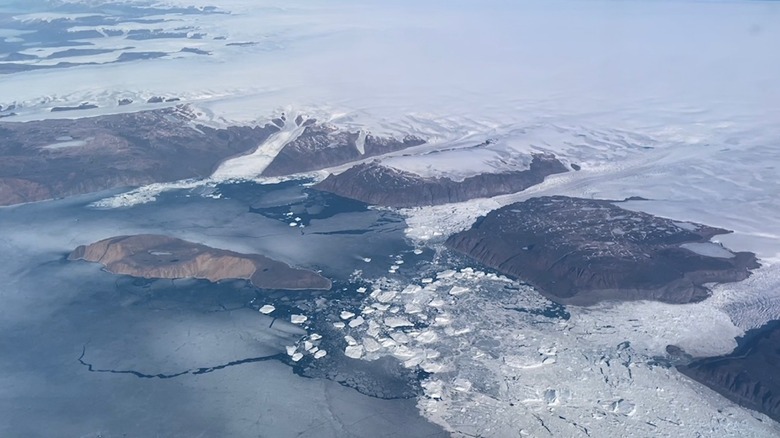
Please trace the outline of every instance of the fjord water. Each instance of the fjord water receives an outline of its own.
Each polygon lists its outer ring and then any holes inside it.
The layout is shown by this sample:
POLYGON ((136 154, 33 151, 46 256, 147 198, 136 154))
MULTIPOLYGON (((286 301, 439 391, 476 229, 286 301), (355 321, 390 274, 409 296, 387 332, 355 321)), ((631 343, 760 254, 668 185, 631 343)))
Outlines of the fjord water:
POLYGON ((0 209, 0 270, 7 283, 0 289, 0 385, 5 388, 0 397, 0 436, 91 436, 259 436, 289 436, 301 433, 322 436, 362 435, 372 430, 393 430, 390 425, 406 425, 405 436, 428 436, 442 432, 419 416, 414 399, 378 400, 328 380, 301 378, 285 363, 285 346, 294 344, 305 332, 303 328, 255 311, 264 294, 291 295, 297 300, 316 299, 330 292, 290 292, 258 291, 242 281, 144 280, 110 274, 95 264, 65 261, 66 254, 76 246, 114 235, 141 233, 168 234, 222 248, 261 253, 295 265, 319 269, 336 280, 345 280, 358 265, 367 270, 383 269, 379 260, 408 248, 402 237, 403 221, 391 213, 371 210, 357 203, 306 191, 297 181, 276 185, 240 184, 219 186, 203 191, 175 191, 164 194, 155 202, 127 209, 102 210, 88 207, 100 194, 0 209), (301 228, 288 225, 298 217, 308 226, 301 228))

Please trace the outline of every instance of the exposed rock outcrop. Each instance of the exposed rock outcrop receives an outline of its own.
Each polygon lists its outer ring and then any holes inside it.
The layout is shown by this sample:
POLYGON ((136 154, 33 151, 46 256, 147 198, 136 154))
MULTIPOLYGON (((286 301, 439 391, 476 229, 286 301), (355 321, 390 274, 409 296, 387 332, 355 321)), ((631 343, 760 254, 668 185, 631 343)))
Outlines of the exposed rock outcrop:
POLYGON ((740 340, 738 348, 730 354, 725 356, 701 359, 677 368, 684 374, 716 391, 731 400, 743 406, 763 413, 780 423, 780 321, 774 321, 754 332, 750 332, 740 340))
POLYGON ((416 174, 395 169, 375 162, 357 165, 338 175, 331 175, 323 181, 315 186, 316 189, 372 204, 394 207, 410 207, 460 202, 477 198, 483 198, 519 192, 542 182, 546 176, 567 171, 566 167, 552 155, 537 154, 533 156, 529 169, 499 173, 486 173, 468 177, 461 181, 444 178, 423 177, 416 174))
POLYGON ((162 235, 135 235, 114 237, 76 248, 69 256, 69 260, 84 260, 103 264, 108 271, 117 274, 146 278, 164 278, 168 279, 189 278, 205 279, 214 282, 229 279, 240 279, 249 280, 255 287, 267 289, 322 289, 327 290, 331 288, 331 281, 313 271, 291 267, 284 263, 256 254, 244 254, 210 247, 162 235))
POLYGON ((229 157, 251 152, 279 128, 271 125, 260 127, 239 126, 217 129, 195 124, 195 116, 187 106, 149 111, 76 119, 46 120, 21 123, 3 122, 0 126, 0 206, 50 199, 120 187, 134 186, 210 175, 220 162, 229 157))
POLYGON ((587 305, 602 300, 648 299, 672 303, 687 303, 705 299, 710 293, 703 285, 707 283, 740 281, 749 276, 749 269, 759 267, 755 255, 747 252, 733 253, 708 240, 712 237, 729 231, 698 224, 682 223, 640 212, 625 210, 608 201, 555 196, 534 198, 498 209, 481 218, 468 230, 451 236, 446 242, 447 246, 505 274, 528 282, 552 300, 562 303, 587 305))
POLYGON ((393 137, 381 137, 368 134, 363 137, 359 132, 342 131, 330 125, 317 124, 311 119, 305 120, 299 117, 295 121, 298 126, 306 126, 298 138, 286 145, 263 172, 263 176, 279 176, 318 170, 368 158, 420 145, 426 142, 422 139, 414 136, 407 136, 400 140, 393 137))

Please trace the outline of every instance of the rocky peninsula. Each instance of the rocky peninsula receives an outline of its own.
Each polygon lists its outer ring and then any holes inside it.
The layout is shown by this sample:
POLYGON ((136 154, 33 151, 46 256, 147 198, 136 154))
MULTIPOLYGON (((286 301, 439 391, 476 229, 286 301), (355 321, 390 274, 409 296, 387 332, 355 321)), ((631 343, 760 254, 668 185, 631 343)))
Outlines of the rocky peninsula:
POLYGON ((655 300, 671 303, 685 303, 699 301, 710 295, 704 284, 740 281, 748 277, 751 269, 759 267, 754 253, 732 252, 709 239, 729 231, 704 225, 677 221, 621 208, 613 201, 554 196, 533 198, 497 209, 477 220, 471 229, 451 236, 446 242, 447 246, 507 275, 528 282, 549 298, 563 304, 588 305, 604 300, 655 300))

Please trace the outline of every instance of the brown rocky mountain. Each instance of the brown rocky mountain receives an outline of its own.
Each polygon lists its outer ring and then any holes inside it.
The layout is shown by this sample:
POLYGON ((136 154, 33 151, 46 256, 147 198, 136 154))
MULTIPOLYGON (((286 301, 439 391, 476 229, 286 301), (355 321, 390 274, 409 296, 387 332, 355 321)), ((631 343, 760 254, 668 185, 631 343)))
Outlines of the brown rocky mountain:
POLYGON ((602 300, 647 299, 673 303, 685 303, 705 299, 710 292, 702 285, 707 283, 740 281, 748 277, 750 269, 759 267, 755 255, 747 252, 732 253, 708 240, 715 236, 729 231, 698 224, 683 223, 621 208, 610 201, 555 196, 534 198, 500 208, 479 219, 470 229, 452 236, 446 242, 447 246, 505 274, 528 282, 556 302, 587 305, 602 300))
POLYGON ((114 188, 209 176, 219 163, 228 157, 251 152, 279 128, 269 124, 262 127, 234 126, 223 129, 216 129, 196 124, 191 110, 186 106, 148 111, 75 119, 58 119, 24 122, 0 122, 0 206, 50 199, 114 188))
POLYGON ((291 267, 284 263, 256 254, 244 254, 210 247, 162 235, 135 235, 114 237, 76 248, 69 256, 69 260, 84 260, 103 264, 108 271, 117 274, 146 278, 164 278, 168 279, 189 278, 205 279, 214 282, 229 279, 241 279, 248 280, 256 287, 266 289, 319 289, 328 290, 331 286, 331 281, 313 271, 291 267))
POLYGON ((536 154, 533 158, 529 169, 499 173, 486 173, 473 176, 457 181, 447 178, 439 178, 425 177, 388 167, 376 162, 357 165, 340 174, 332 174, 313 188, 371 204, 401 208, 459 202, 477 198, 484 198, 519 192, 542 182, 546 176, 567 171, 566 167, 552 155, 536 154))

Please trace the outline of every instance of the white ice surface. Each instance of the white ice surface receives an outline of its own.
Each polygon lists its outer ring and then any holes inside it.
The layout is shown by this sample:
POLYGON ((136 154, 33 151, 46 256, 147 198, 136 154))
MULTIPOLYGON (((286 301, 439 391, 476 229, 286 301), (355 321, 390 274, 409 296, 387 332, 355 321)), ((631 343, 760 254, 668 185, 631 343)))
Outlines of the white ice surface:
POLYGON ((734 254, 721 246, 714 243, 703 242, 705 243, 687 243, 680 245, 682 248, 687 249, 697 254, 710 257, 723 258, 733 258, 734 254))
MULTIPOLYGON (((743 333, 722 309, 731 293, 719 287, 713 299, 685 306, 650 302, 605 303, 591 308, 567 308, 572 316, 567 320, 540 314, 550 303, 527 286, 520 286, 504 277, 464 268, 458 272, 446 272, 423 288, 385 278, 376 280, 376 286, 389 290, 417 289, 416 293, 398 293, 390 303, 401 308, 436 300, 441 303, 422 312, 402 316, 413 322, 441 321, 423 330, 392 324, 380 312, 366 316, 368 323, 348 330, 361 349, 349 346, 351 355, 368 360, 390 355, 400 360, 408 367, 419 367, 433 374, 423 384, 426 396, 419 401, 419 408, 430 418, 460 436, 587 436, 629 436, 736 436, 775 437, 780 427, 761 415, 744 410, 697 383, 688 380, 672 368, 653 365, 655 356, 664 357, 666 345, 673 344, 696 356, 725 354, 735 347, 734 337, 743 333), (454 297, 448 292, 455 288, 468 288, 471 293, 454 297)), ((367 296, 366 305, 377 298, 367 296)))

